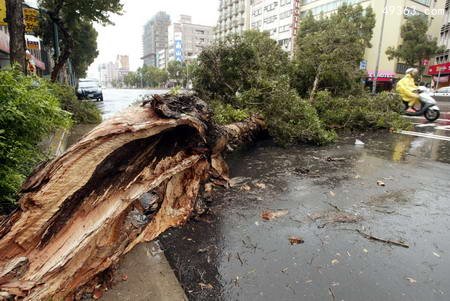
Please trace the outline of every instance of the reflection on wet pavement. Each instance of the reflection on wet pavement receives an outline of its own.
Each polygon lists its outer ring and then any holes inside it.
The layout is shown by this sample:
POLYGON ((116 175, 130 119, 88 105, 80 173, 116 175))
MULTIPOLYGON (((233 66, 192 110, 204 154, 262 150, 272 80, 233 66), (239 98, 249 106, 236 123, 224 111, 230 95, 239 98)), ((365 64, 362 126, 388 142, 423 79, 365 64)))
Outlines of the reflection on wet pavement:
POLYGON ((395 134, 379 133, 356 137, 365 142, 364 147, 354 145, 355 137, 350 137, 335 145, 320 148, 303 146, 284 149, 275 146, 269 141, 264 141, 254 147, 228 157, 233 177, 241 177, 234 188, 226 190, 218 189, 211 199, 204 200, 210 203, 210 212, 194 220, 182 228, 172 230, 162 236, 161 241, 170 262, 191 300, 422 300, 450 300, 450 241, 448 237, 450 226, 450 142, 395 134), (267 221, 261 218, 262 211, 288 210, 289 214, 267 221), (407 244, 408 248, 369 239, 360 233, 396 242, 407 244), (291 245, 288 239, 292 236, 300 237, 305 243, 291 245))

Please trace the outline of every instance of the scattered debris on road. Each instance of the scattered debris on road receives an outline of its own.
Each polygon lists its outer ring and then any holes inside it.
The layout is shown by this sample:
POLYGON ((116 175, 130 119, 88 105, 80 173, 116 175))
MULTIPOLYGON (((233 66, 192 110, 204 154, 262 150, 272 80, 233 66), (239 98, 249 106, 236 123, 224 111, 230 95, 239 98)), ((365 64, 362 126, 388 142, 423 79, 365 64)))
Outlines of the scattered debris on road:
POLYGON ((364 146, 365 144, 365 143, 358 139, 356 139, 355 144, 357 146, 364 146))
POLYGON ((203 290, 203 289, 207 289, 209 290, 213 289, 213 286, 212 285, 208 283, 208 284, 203 283, 199 283, 200 288, 203 290))
POLYGON ((416 279, 409 277, 404 278, 409 281, 409 283, 413 284, 418 282, 416 281, 418 280, 414 280, 416 279))
POLYGON ((346 212, 337 207, 332 204, 329 205, 333 207, 338 211, 319 212, 310 214, 308 214, 308 217, 315 222, 320 220, 323 223, 317 226, 320 228, 324 228, 326 225, 338 223, 356 223, 362 220, 361 216, 351 213, 346 212))
POLYGON ((279 210, 277 211, 263 211, 261 214, 261 218, 266 221, 268 221, 285 216, 290 212, 287 210, 279 210))
POLYGON ((289 241, 291 245, 296 245, 305 243, 304 242, 304 241, 301 237, 295 236, 291 236, 290 238, 289 236, 289 241))
POLYGON ((332 157, 328 157, 327 156, 326 161, 330 162, 334 162, 345 161, 348 159, 344 158, 338 158, 332 157))
POLYGON ((262 189, 266 189, 266 185, 263 183, 258 183, 254 185, 257 186, 255 187, 262 189))
POLYGON ((387 186, 386 185, 383 181, 379 180, 378 182, 377 180, 377 185, 383 187, 387 186))

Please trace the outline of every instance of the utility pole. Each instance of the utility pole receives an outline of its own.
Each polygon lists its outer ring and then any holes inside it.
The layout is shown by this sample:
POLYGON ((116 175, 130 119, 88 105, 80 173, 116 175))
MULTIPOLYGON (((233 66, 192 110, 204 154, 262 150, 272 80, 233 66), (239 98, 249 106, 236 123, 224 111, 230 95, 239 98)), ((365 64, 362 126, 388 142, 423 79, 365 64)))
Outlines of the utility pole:
POLYGON ((6 0, 7 14, 7 18, 8 28, 10 40, 10 62, 12 66, 16 63, 20 65, 25 74, 27 69, 26 60, 26 54, 25 27, 23 19, 23 0, 6 0))
POLYGON ((385 0, 384 6, 382 14, 383 14, 382 19, 381 32, 378 47, 377 59, 375 72, 373 80, 372 93, 375 94, 376 92, 377 86, 377 82, 379 70, 380 61, 382 45, 384 32, 386 13, 387 15, 387 0, 385 0))

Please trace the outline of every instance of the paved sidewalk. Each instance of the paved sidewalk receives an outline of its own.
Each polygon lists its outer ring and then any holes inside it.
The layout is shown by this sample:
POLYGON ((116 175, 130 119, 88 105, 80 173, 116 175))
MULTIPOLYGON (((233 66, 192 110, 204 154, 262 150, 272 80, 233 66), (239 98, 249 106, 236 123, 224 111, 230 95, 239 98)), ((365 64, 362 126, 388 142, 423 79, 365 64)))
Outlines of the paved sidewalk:
POLYGON ((152 243, 140 244, 124 258, 116 272, 116 277, 121 278, 125 275, 128 277, 127 281, 118 281, 116 285, 105 293, 101 300, 110 301, 183 301, 187 300, 185 294, 169 264, 164 254, 157 243, 153 242, 152 243))

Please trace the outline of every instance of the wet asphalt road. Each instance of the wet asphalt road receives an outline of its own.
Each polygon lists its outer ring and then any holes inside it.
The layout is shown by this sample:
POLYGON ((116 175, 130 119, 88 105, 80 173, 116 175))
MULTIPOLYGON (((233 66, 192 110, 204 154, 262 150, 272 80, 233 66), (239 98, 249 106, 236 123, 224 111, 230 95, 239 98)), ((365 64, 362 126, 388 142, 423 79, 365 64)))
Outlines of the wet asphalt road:
POLYGON ((129 89, 103 89, 104 98, 104 102, 98 102, 96 103, 102 112, 103 118, 105 119, 109 118, 118 112, 126 108, 132 104, 138 101, 142 100, 143 97, 147 95, 158 94, 165 92, 169 90, 151 90, 129 89))
POLYGON ((319 148, 309 147, 279 148, 267 140, 248 150, 227 157, 233 177, 245 177, 244 186, 217 190, 210 201, 210 212, 179 229, 174 229, 163 235, 161 242, 168 258, 190 300, 390 300, 450 300, 450 142, 433 139, 386 133, 376 133, 356 137, 351 135, 336 145, 319 148), (287 215, 271 221, 263 221, 260 214, 266 210, 289 210, 287 215), (405 242, 410 248, 405 248, 367 239, 355 229, 382 239, 405 242), (329 216, 337 218, 342 214, 352 217, 353 223, 340 223, 329 216), (304 239, 304 244, 290 245, 289 236, 298 236, 304 239), (354 146, 355 137, 367 143, 364 147, 354 146), (376 185, 378 180, 384 182, 385 186, 376 185))

